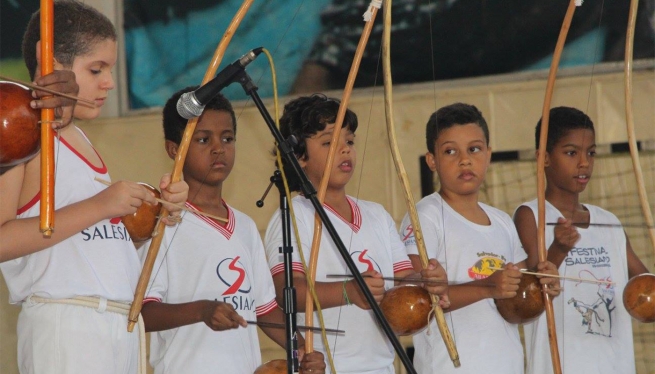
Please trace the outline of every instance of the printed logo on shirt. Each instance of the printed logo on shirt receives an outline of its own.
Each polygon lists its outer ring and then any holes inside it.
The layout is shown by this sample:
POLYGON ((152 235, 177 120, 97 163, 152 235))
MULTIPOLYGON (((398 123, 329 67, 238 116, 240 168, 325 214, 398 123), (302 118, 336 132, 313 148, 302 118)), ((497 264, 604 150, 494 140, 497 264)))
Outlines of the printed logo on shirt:
POLYGON ((496 254, 487 252, 480 252, 476 255, 480 258, 476 262, 472 267, 468 269, 468 274, 471 279, 476 280, 484 279, 490 276, 495 271, 490 268, 501 268, 505 265, 506 261, 505 257, 501 255, 496 254))
POLYGON ((374 258, 369 254, 369 250, 367 249, 361 251, 357 251, 350 254, 357 267, 360 272, 375 271, 382 273, 381 268, 374 258))
POLYGON ((254 300, 250 294, 252 287, 250 280, 243 265, 240 261, 240 256, 233 258, 227 258, 221 261, 216 268, 216 272, 219 279, 227 288, 221 295, 220 301, 230 304, 237 310, 254 310, 255 306, 254 300))
POLYGON ((80 232, 82 236, 83 241, 105 240, 109 239, 129 241, 132 241, 130 236, 125 227, 121 223, 121 217, 116 217, 109 220, 109 224, 100 222, 100 223, 85 229, 80 232))
MULTIPOLYGON (((580 324, 576 332, 583 334, 590 334, 608 337, 612 338, 612 319, 616 315, 615 290, 613 285, 607 284, 595 284, 578 282, 568 294, 573 296, 567 300, 567 308, 573 308, 581 316, 580 324)), ((603 278, 599 277, 589 270, 583 270, 577 275, 581 278, 590 276, 598 280, 612 281, 610 277, 603 278)))
POLYGON ((567 255, 565 262, 566 266, 589 265, 594 268, 603 267, 611 267, 610 261, 610 257, 607 250, 603 247, 597 248, 584 248, 574 247, 567 255))
POLYGON ((403 236, 402 240, 405 245, 407 246, 416 244, 413 227, 410 223, 403 231, 403 236))

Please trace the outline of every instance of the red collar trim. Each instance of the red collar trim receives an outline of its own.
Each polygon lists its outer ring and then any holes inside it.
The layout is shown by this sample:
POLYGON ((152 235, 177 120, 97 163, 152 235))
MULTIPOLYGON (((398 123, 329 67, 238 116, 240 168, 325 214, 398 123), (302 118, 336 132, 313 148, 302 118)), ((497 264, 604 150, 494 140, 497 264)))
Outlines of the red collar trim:
MULTIPOLYGON (((201 220, 205 222, 212 227, 218 231, 223 235, 229 240, 234 232, 235 226, 235 219, 234 214, 230 207, 226 204, 224 200, 221 200, 221 203, 226 207, 228 215, 228 222, 224 225, 218 221, 206 216, 195 213, 192 213, 195 215, 201 220)), ((203 211, 188 201, 185 204, 187 208, 194 209, 198 211, 203 211)))
POLYGON ((352 216, 353 221, 351 222, 346 219, 342 216, 333 208, 326 203, 323 204, 325 208, 326 208, 335 215, 348 225, 350 226, 352 230, 356 233, 360 230, 362 222, 361 212, 356 202, 351 199, 350 197, 346 196, 348 202, 351 210, 352 216))

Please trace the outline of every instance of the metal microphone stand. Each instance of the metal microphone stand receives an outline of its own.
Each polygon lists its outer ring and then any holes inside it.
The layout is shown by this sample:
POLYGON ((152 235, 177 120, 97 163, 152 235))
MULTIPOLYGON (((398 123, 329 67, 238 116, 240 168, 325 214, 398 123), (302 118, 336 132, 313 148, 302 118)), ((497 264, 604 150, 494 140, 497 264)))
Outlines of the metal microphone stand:
POLYGON ((408 373, 417 374, 411 361, 387 321, 352 259, 348 251, 331 222, 317 196, 316 191, 300 166, 293 152, 293 148, 286 139, 284 139, 257 92, 258 88, 244 69, 234 77, 242 86, 246 94, 250 96, 257 107, 270 130, 284 159, 299 178, 301 189, 305 197, 310 200, 329 235, 333 241, 356 282, 370 306, 381 328, 393 346, 408 373))
MULTIPOLYGON (((292 264, 292 258, 293 248, 291 240, 291 225, 289 203, 285 191, 284 185, 280 170, 275 170, 270 179, 271 184, 275 184, 279 191, 280 199, 280 206, 283 240, 282 246, 278 249, 283 255, 284 263, 285 285, 283 292, 283 308, 286 319, 285 329, 286 333, 286 350, 287 370, 288 374, 299 373, 299 368, 297 344, 296 299, 296 291, 293 285, 292 264)), ((262 199, 257 202, 257 207, 262 207, 264 199, 270 188, 270 184, 262 199)))

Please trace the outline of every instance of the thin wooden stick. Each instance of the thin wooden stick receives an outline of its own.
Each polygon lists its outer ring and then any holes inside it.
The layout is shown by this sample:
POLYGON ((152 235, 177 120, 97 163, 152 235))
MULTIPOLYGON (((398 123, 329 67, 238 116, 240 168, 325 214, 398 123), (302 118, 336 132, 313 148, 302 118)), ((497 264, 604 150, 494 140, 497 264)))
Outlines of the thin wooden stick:
MULTIPOLYGON (((413 278, 387 277, 381 277, 381 279, 386 280, 408 283, 425 283, 438 284, 457 285, 466 284, 463 282, 454 282, 433 280, 429 279, 417 278, 411 279, 413 278)), ((328 278, 353 278, 353 276, 349 274, 329 274, 325 276, 328 278)), ((491 284, 469 284, 473 286, 490 287, 496 287, 491 284)), ((373 278, 369 275, 362 275, 362 277, 367 278, 373 278)), ((467 284, 471 282, 466 282, 467 284)))
MULTIPOLYGON (((564 279, 569 280, 580 282, 592 283, 603 284, 613 285, 616 283, 609 281, 595 280, 580 278, 566 276, 556 275, 544 273, 535 272, 531 272, 526 269, 520 269, 519 271, 524 274, 534 275, 539 276, 564 279)), ((503 271, 506 269, 502 268, 492 267, 488 267, 488 269, 498 271, 503 271)))
MULTIPOLYGON (((246 320, 246 323, 263 327, 282 328, 286 328, 286 325, 281 323, 274 323, 270 322, 256 321, 246 320)), ((297 325, 296 328, 303 331, 315 331, 320 332, 322 328, 318 327, 314 327, 299 325, 297 325)), ((333 329, 325 328, 326 332, 337 334, 345 334, 344 330, 333 329)))
MULTIPOLYGON (((215 215, 194 209, 188 208, 182 205, 176 204, 157 198, 155 200, 160 203, 175 206, 185 211, 204 216, 217 220, 224 223, 228 223, 229 220, 215 215)), ((95 180, 110 187, 112 183, 108 181, 96 177, 95 180)))
POLYGON ((26 82, 8 77, 2 76, 0 74, 0 80, 6 81, 18 84, 23 85, 31 89, 45 92, 77 101, 79 103, 84 104, 92 108, 97 108, 94 102, 71 95, 63 93, 50 89, 31 84, 26 82))
POLYGON ((155 198, 156 201, 163 204, 167 204, 175 206, 183 210, 191 213, 208 217, 224 223, 228 223, 229 221, 230 220, 215 215, 194 209, 188 208, 184 206, 176 204, 174 204, 158 198, 155 198))
MULTIPOLYGON (((651 228, 655 227, 655 226, 651 226, 643 224, 632 224, 628 223, 624 224, 596 223, 575 222, 571 224, 574 226, 583 228, 589 226, 601 227, 616 228, 626 227, 637 228, 651 228)), ((563 223, 551 222, 545 224, 548 226, 552 226, 563 225, 563 223)))
MULTIPOLYGON (((420 283, 443 284, 451 284, 447 281, 442 281, 427 279, 416 278, 412 279, 412 278, 388 277, 384 277, 384 276, 380 279, 400 282, 415 283, 420 283)), ((353 275, 349 274, 329 274, 325 276, 328 278, 353 278, 353 275)), ((367 278, 374 278, 369 275, 362 275, 362 277, 367 278)))

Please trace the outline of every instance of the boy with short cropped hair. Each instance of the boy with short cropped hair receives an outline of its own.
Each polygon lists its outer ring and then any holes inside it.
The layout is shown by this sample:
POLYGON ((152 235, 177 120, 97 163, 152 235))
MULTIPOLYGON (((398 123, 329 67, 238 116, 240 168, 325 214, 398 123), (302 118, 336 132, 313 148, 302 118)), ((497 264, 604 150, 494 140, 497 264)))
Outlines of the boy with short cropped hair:
MULTIPOLYGON (((618 218, 612 213, 594 205, 580 203, 580 196, 592 176, 596 149, 594 125, 590 118, 580 110, 569 107, 551 108, 546 150, 545 172, 546 178, 546 222, 558 224, 546 227, 546 245, 548 249, 548 260, 555 264, 562 275, 599 280, 612 281, 614 285, 567 282, 562 296, 553 300, 562 368, 563 372, 616 373, 635 373, 634 353, 631 321, 622 301, 623 289, 629 279, 648 270, 635 254, 618 218)), ((531 374, 553 373, 548 349, 547 323, 543 315, 537 321, 525 325, 527 372, 531 374)), ((538 261, 536 236, 537 232, 537 200, 523 203, 515 213, 514 220, 522 243, 528 255, 527 261, 528 267, 538 261)), ((541 125, 541 119, 536 126, 536 148, 539 148, 541 125)))
MULTIPOLYGON (((186 213, 182 221, 176 229, 165 231, 162 247, 155 262, 142 312, 147 331, 153 332, 151 343, 151 361, 156 373, 201 373, 216 372, 252 374, 262 362, 256 325, 247 325, 246 320, 276 323, 283 328, 262 327, 263 331, 280 346, 285 347, 284 315, 275 300, 275 292, 258 229, 250 217, 228 205, 222 198, 223 184, 234 167, 236 152, 236 118, 231 104, 223 95, 219 94, 207 103, 197 123, 183 168, 184 179, 189 185, 189 196, 186 207, 226 219, 226 223, 195 213, 186 213)), ((176 105, 182 94, 192 91, 198 87, 188 87, 175 93, 167 102, 162 113, 166 150, 171 159, 175 158, 187 121, 178 114, 176 105)), ((304 370, 319 374, 324 372, 323 356, 317 352, 302 356, 301 366, 304 370)), ((301 337, 299 344, 301 351, 303 342, 301 337)))
MULTIPOLYGON (((453 368, 444 343, 437 334, 424 332, 414 335, 415 356, 413 361, 419 373, 479 373, 481 366, 490 373, 507 374, 523 374, 523 353, 517 326, 506 322, 497 311, 494 300, 515 297, 521 277, 520 268, 524 268, 526 255, 522 248, 515 228, 508 214, 478 201, 480 187, 484 181, 491 157, 488 126, 480 111, 473 105, 457 103, 441 108, 430 117, 426 127, 427 154, 426 161, 431 170, 439 175, 440 190, 418 201, 417 208, 429 257, 435 257, 445 268, 449 280, 459 284, 450 286, 448 294, 451 302, 446 319, 454 332, 462 367, 453 368), (504 269, 495 272, 490 267, 504 269)), ((401 224, 401 234, 416 270, 421 267, 412 227, 406 216, 401 224)), ((553 264, 540 263, 539 270, 556 274, 553 264)), ((547 284, 558 283, 549 278, 542 278, 541 282, 547 284)))

